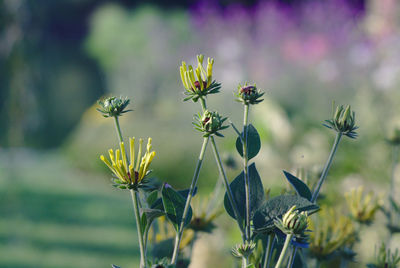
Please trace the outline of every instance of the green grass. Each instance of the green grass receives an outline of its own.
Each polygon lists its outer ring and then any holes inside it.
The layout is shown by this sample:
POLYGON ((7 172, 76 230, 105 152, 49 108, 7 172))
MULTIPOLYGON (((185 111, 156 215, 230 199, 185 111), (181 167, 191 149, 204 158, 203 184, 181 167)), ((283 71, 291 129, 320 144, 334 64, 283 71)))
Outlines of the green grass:
POLYGON ((14 268, 25 267, 111 267, 111 263, 124 267, 137 267, 139 258, 138 253, 137 237, 129 194, 123 191, 112 188, 104 176, 84 173, 75 169, 57 152, 41 153, 22 150, 18 152, 0 152, 0 267, 14 268))

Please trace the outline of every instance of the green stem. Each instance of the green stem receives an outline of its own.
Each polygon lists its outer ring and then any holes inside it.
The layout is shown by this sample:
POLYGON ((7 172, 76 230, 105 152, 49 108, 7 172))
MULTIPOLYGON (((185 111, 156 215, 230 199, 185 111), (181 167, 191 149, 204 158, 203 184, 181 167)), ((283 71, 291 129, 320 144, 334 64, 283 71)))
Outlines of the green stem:
POLYGON ((118 116, 116 116, 114 117, 115 121, 115 126, 118 136, 120 142, 123 142, 123 139, 121 130, 119 122, 118 116))
POLYGON ((390 184, 389 201, 390 206, 389 211, 389 224, 392 225, 393 215, 393 206, 391 202, 394 202, 394 198, 395 182, 395 172, 398 160, 399 152, 399 147, 400 146, 397 145, 393 146, 392 157, 392 164, 391 177, 390 184))
POLYGON ((294 234, 287 234, 286 237, 285 242, 280 255, 278 260, 275 266, 275 268, 280 268, 282 264, 284 258, 287 250, 292 239, 293 235, 294 234))
POLYGON ((247 134, 248 126, 248 119, 249 105, 245 103, 244 108, 243 130, 243 163, 244 178, 245 186, 245 195, 246 199, 245 206, 246 204, 245 226, 245 236, 247 241, 249 241, 251 236, 250 215, 250 183, 248 173, 248 166, 247 145, 247 140, 248 132, 247 134))
POLYGON ((340 132, 339 131, 336 135, 335 140, 333 145, 329 156, 322 173, 316 187, 312 196, 311 202, 315 202, 317 199, 321 188, 326 178, 331 165, 335 154, 337 150, 339 144, 343 134, 340 132))
POLYGON ((197 164, 189 191, 186 201, 181 221, 180 226, 176 235, 174 249, 172 257, 171 264, 175 265, 176 263, 179 251, 179 247, 181 240, 186 220, 189 211, 191 200, 193 196, 194 191, 196 187, 200 171, 204 157, 206 149, 209 139, 209 137, 205 137, 203 140, 202 148, 201 149, 197 164))
MULTIPOLYGON (((134 211, 136 222, 137 227, 139 244, 140 252, 140 268, 146 267, 146 253, 145 246, 143 238, 144 234, 140 223, 141 219, 139 211, 139 209, 138 192, 134 191, 135 190, 130 190, 134 211)), ((116 131, 117 132, 120 143, 124 142, 123 141, 122 133, 119 122, 118 116, 115 116, 114 119, 116 131)))
POLYGON ((249 262, 248 258, 244 257, 242 259, 242 268, 246 268, 248 266, 249 262))
POLYGON ((130 190, 133 204, 136 221, 137 228, 138 232, 138 236, 140 252, 140 268, 145 268, 146 266, 146 254, 143 239, 143 232, 142 227, 140 223, 141 219, 139 212, 138 192, 134 191, 135 190, 130 190))
POLYGON ((244 231, 242 226, 240 223, 241 218, 235 201, 227 177, 225 170, 224 170, 222 162, 216 145, 215 140, 213 136, 211 136, 211 142, 215 158, 220 174, 222 175, 223 181, 229 201, 234 213, 235 217, 243 238, 244 231))
MULTIPOLYGON (((232 208, 238 225, 241 232, 243 241, 244 241, 244 231, 241 222, 241 218, 239 213, 238 208, 234 199, 232 191, 229 184, 229 181, 226 174, 217 146, 215 142, 214 136, 211 136, 211 142, 215 158, 220 174, 222 177, 229 201, 232 208)), ((203 112, 207 109, 207 107, 206 102, 204 98, 200 98, 200 101, 203 112)))
POLYGON ((298 248, 295 246, 293 246, 292 254, 290 256, 288 263, 287 268, 292 268, 292 267, 294 263, 295 258, 297 251, 298 248))
POLYGON ((266 246, 266 248, 264 257, 263 268, 268 268, 269 266, 271 253, 272 251, 275 238, 275 234, 273 233, 268 236, 267 248, 266 246))

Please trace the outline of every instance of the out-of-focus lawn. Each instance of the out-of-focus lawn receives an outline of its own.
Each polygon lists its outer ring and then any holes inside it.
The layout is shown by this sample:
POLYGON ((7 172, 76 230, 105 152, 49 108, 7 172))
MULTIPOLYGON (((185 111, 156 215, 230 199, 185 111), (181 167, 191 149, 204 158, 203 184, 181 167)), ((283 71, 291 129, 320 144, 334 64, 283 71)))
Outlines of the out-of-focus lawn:
POLYGON ((134 223, 129 194, 112 188, 104 181, 104 177, 85 173, 75 169, 57 152, 45 153, 21 150, 12 152, 0 152, 0 267, 14 268, 19 267, 111 267, 112 263, 124 267, 136 267, 138 260, 136 240, 137 235, 134 223))

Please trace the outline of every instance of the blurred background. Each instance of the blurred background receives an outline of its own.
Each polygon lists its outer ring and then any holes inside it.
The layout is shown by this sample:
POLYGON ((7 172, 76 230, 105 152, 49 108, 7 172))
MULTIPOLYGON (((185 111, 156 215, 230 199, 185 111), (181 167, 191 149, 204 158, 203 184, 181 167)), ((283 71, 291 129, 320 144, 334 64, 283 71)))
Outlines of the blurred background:
MULTIPOLYGON (((266 91, 265 101, 251 109, 250 118, 262 137, 262 152, 254 159, 265 186, 275 194, 287 186, 281 171, 302 169, 318 173, 327 158, 335 134, 323 127, 322 122, 332 114, 332 100, 339 104, 351 104, 356 112, 359 136, 355 141, 346 138, 342 142, 324 190, 327 200, 332 203, 346 191, 360 184, 384 195, 389 189, 391 149, 384 140, 392 128, 400 123, 400 3, 396 0, 288 0, 252 1, 238 0, 192 1, 64 0, 54 1, 2 0, 0 7, 0 267, 110 267, 111 263, 134 268, 139 258, 129 194, 110 187, 109 174, 97 156, 118 145, 112 120, 103 118, 95 109, 97 99, 103 96, 116 95, 129 96, 133 112, 123 115, 121 122, 124 136, 152 137, 157 156, 152 165, 155 176, 179 189, 188 188, 201 142, 200 136, 191 126, 192 116, 201 108, 196 104, 182 101, 183 91, 178 70, 182 60, 194 63, 196 54, 202 53, 215 59, 215 78, 222 83, 222 93, 208 97, 209 105, 239 125, 242 121, 242 106, 235 101, 232 93, 240 82, 256 82, 258 87, 266 91)), ((197 267, 202 267, 208 249, 229 260, 229 247, 238 241, 231 219, 223 215, 218 223, 220 227, 214 236, 206 239, 216 239, 213 247, 198 245, 197 267)), ((207 194, 212 190, 219 175, 210 150, 199 180, 199 193, 207 194)), ((360 245, 358 260, 366 263, 373 254, 375 243, 385 234, 384 223, 378 221, 366 236, 371 242, 360 245)), ((228 128, 217 142, 226 160, 238 161, 234 146, 235 132, 228 128)), ((234 178, 240 170, 233 165, 228 171, 230 178, 234 178)))

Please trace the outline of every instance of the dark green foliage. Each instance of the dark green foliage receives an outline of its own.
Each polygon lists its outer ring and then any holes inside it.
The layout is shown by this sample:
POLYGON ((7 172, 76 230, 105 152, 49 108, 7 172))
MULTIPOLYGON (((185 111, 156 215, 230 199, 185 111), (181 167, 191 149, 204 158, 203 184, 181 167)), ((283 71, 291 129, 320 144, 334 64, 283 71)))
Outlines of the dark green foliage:
MULTIPOLYGON (((248 167, 249 172, 250 196, 250 215, 252 218, 255 212, 264 201, 265 198, 263 186, 259 175, 256 168, 254 163, 248 167)), ((245 191, 244 172, 242 172, 231 182, 230 186, 238 209, 239 215, 244 220, 246 213, 246 196, 245 191)), ((224 205, 227 212, 231 217, 235 218, 234 213, 229 201, 227 194, 225 193, 224 201, 224 205)))
MULTIPOLYGON (((177 192, 168 185, 164 185, 162 189, 162 201, 166 215, 173 225, 176 230, 178 230, 181 223, 186 200, 181 194, 177 192)), ((192 210, 189 206, 189 211, 186 219, 185 220, 185 226, 189 224, 192 217, 192 210)))
POLYGON ((302 197, 298 195, 280 195, 264 202, 255 213, 253 219, 254 228, 258 232, 267 232, 272 231, 275 227, 274 223, 274 219, 279 218, 288 211, 291 207, 295 205, 299 211, 308 211, 310 214, 316 212, 319 208, 317 205, 302 197))
POLYGON ((291 174, 285 171, 282 171, 289 182, 294 188, 298 194, 302 197, 306 198, 307 200, 311 200, 312 196, 311 190, 308 187, 304 182, 291 174))
MULTIPOLYGON (((251 159, 257 155, 260 150, 261 146, 261 142, 260 137, 255 127, 251 124, 250 123, 247 127, 247 153, 248 159, 251 159)), ((236 148, 239 154, 243 157, 243 146, 242 142, 243 136, 243 132, 242 132, 240 137, 237 138, 236 143, 236 148)))

